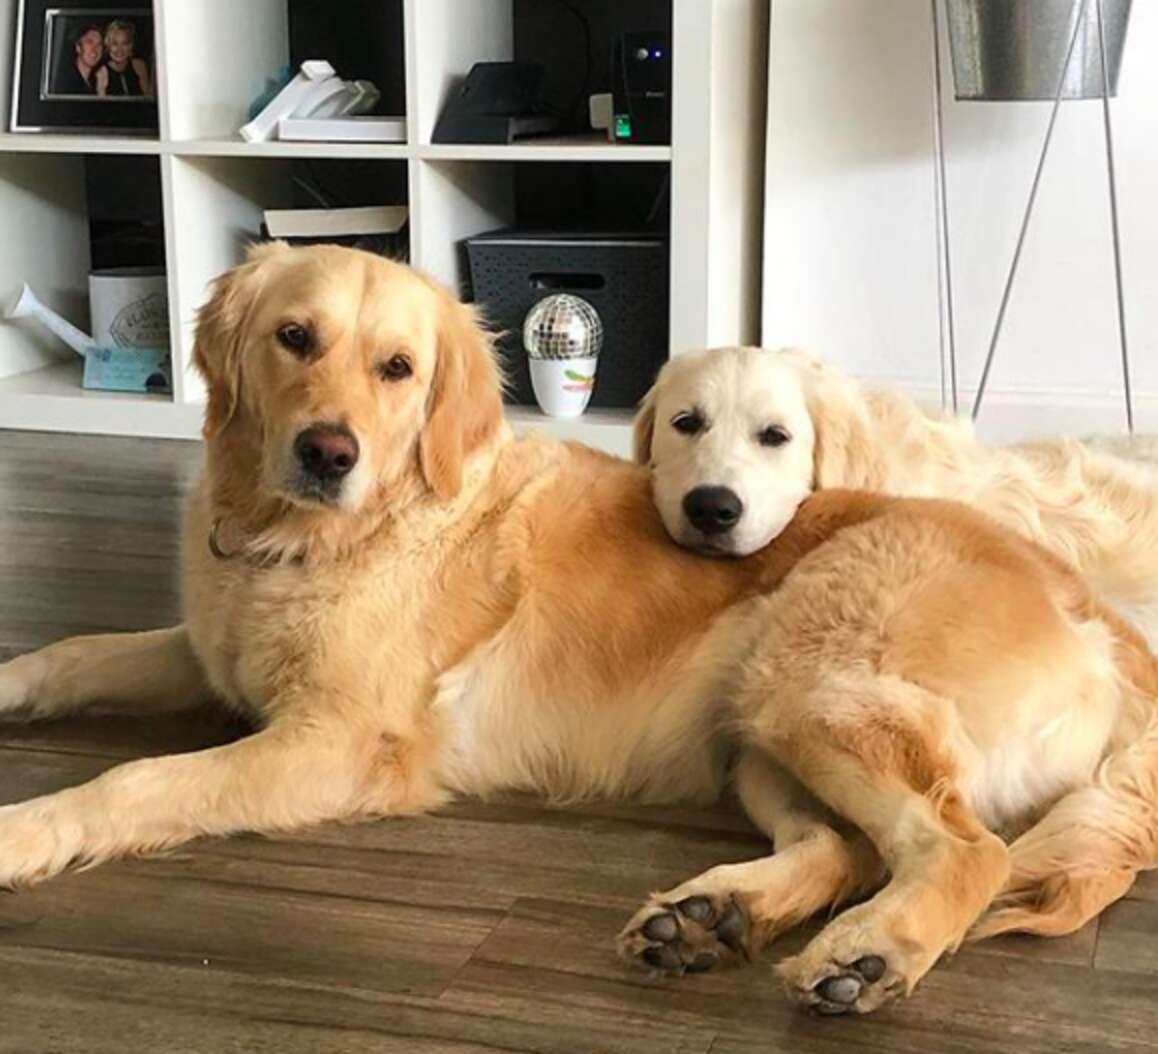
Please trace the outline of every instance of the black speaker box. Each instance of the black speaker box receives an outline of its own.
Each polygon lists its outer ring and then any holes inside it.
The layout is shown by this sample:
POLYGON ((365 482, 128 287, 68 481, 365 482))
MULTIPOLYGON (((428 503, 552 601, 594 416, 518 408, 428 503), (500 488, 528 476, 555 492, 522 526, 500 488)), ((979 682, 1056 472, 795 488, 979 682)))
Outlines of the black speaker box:
POLYGON ((510 384, 508 399, 518 404, 535 405, 522 335, 524 319, 535 302, 555 293, 571 293, 588 301, 600 315, 604 333, 591 407, 632 408, 643 397, 669 353, 669 254, 666 240, 653 234, 615 233, 559 233, 506 230, 476 236, 466 241, 473 295, 486 320, 500 332, 499 348, 510 384))
POLYGON ((614 38, 612 52, 612 86, 615 136, 618 141, 645 144, 667 144, 671 142, 672 114, 672 55, 670 34, 662 31, 619 32, 614 38))

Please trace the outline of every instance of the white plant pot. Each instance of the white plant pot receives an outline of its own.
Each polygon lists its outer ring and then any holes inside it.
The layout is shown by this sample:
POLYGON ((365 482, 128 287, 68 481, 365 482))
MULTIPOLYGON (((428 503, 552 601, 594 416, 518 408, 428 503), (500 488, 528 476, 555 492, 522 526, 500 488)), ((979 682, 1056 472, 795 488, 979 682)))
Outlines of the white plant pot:
POLYGON ((89 276, 90 305, 92 320, 92 336, 99 345, 109 347, 141 347, 164 348, 169 346, 166 274, 154 268, 110 268, 91 272, 89 276))
POLYGON ((537 402, 544 413, 554 417, 575 417, 581 415, 589 402, 593 390, 598 356, 585 358, 559 359, 529 359, 530 375, 537 402))

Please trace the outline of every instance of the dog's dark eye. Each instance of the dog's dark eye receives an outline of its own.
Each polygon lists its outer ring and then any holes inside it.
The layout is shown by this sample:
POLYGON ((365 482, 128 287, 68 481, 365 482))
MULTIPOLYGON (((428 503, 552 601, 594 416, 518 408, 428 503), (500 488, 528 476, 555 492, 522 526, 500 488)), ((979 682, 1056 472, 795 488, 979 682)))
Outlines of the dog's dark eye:
POLYGON ((789 441, 791 437, 789 433, 783 428, 779 426, 770 426, 759 433, 758 438, 759 443, 763 446, 770 447, 777 447, 789 441))
POLYGON ((313 347, 313 337, 309 329, 296 323, 289 323, 277 329, 277 338, 283 347, 295 354, 301 356, 309 354, 313 347))
POLYGON ((694 435, 703 430, 705 423, 703 416, 696 412, 681 412, 672 419, 671 424, 675 430, 685 435, 694 435))
POLYGON ((412 375, 412 367, 410 361, 406 356, 399 354, 393 356, 388 360, 379 364, 377 370, 381 379, 388 381, 400 381, 412 375))

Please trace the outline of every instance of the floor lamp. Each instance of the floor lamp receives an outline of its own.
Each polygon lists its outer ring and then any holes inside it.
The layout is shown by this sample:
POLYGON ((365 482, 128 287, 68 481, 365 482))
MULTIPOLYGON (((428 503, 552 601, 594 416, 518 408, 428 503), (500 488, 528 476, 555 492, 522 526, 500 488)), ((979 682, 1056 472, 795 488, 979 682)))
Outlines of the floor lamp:
MULTIPOLYGON (((1108 182, 1120 349, 1127 425, 1133 433, 1133 406, 1125 316, 1113 142, 1109 100, 1115 93, 1132 0, 944 0, 957 100, 1001 101, 1052 100, 1052 107, 970 416, 976 419, 982 403, 1062 99, 1101 99, 1108 182)), ((941 79, 940 0, 932 0, 934 137, 937 245, 941 302, 942 400, 958 410, 958 388, 943 127, 941 79), (947 364, 950 393, 944 392, 947 364)))

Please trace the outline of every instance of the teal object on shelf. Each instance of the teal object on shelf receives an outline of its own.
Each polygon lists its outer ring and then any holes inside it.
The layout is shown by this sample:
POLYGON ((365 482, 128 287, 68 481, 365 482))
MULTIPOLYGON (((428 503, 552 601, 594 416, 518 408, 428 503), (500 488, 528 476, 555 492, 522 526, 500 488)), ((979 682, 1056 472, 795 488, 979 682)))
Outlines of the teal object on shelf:
POLYGON ((86 389, 170 395, 172 391, 172 374, 168 348, 118 347, 98 347, 89 348, 84 355, 83 385, 86 389))
POLYGON ((273 77, 266 78, 262 89, 256 97, 252 100, 247 109, 247 120, 252 120, 271 102, 290 81, 293 77, 295 72, 289 65, 282 65, 273 77))

